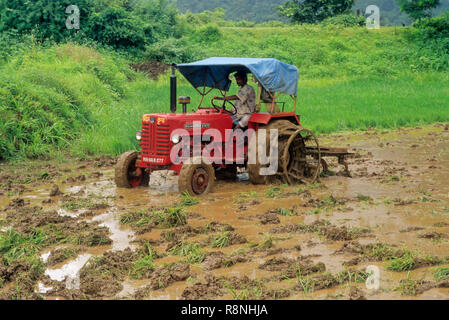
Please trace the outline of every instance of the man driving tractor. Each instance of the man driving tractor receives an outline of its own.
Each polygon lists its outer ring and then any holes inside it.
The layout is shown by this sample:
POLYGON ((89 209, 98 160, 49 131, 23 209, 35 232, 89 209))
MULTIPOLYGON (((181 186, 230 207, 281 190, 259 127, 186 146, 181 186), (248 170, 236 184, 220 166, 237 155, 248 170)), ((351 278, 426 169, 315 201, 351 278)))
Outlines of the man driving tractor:
POLYGON ((237 84, 241 87, 237 94, 232 96, 224 97, 213 97, 217 100, 223 100, 230 101, 237 100, 235 107, 238 112, 234 115, 232 117, 235 128, 246 128, 250 119, 252 114, 256 111, 256 97, 255 90, 251 86, 247 84, 248 80, 247 75, 245 72, 240 71, 234 74, 237 84))

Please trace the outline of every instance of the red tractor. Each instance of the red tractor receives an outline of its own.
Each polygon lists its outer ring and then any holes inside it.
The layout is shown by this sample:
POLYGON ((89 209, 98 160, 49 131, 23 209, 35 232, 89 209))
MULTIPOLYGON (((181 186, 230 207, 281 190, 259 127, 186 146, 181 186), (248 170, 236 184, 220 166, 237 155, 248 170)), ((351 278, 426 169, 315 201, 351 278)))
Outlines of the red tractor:
MULTIPOLYGON (((311 131, 302 127, 296 111, 298 76, 298 68, 274 59, 226 58, 211 58, 197 62, 173 66, 171 80, 171 113, 144 114, 142 118, 142 129, 136 136, 142 151, 129 151, 120 156, 115 169, 115 182, 118 187, 129 188, 148 186, 151 173, 160 170, 173 170, 179 177, 178 184, 180 192, 192 195, 202 195, 210 191, 218 174, 225 173, 236 174, 239 167, 247 170, 251 182, 255 184, 264 184, 277 180, 288 184, 316 182, 321 166, 328 168, 321 156, 337 156, 340 163, 344 163, 344 157, 348 154, 346 149, 320 148, 318 141, 311 131), (253 113, 245 130, 246 139, 240 140, 232 134, 233 124, 232 116, 236 113, 235 106, 229 101, 223 100, 220 106, 213 98, 209 107, 202 107, 203 99, 215 88, 225 97, 231 83, 228 75, 239 71, 252 74, 258 86, 256 96, 257 112, 253 113), (179 97, 179 103, 183 105, 183 113, 176 113, 176 84, 175 67, 188 80, 201 96, 201 101, 196 112, 187 114, 186 107, 190 101, 190 97, 179 97), (256 145, 258 140, 263 140, 262 146, 268 157, 277 157, 277 169, 269 174, 261 174, 263 168, 267 168, 269 164, 260 162, 256 155, 255 161, 249 161, 249 146, 256 145), (283 112, 285 102, 277 101, 280 94, 291 96, 295 110, 283 112), (267 132, 277 129, 275 144, 267 132), (267 129, 265 137, 258 137, 261 129, 267 129), (277 152, 273 153, 269 146, 276 144, 277 152), (263 103, 267 112, 260 112, 263 103)), ((260 148, 255 154, 261 153, 260 148)))

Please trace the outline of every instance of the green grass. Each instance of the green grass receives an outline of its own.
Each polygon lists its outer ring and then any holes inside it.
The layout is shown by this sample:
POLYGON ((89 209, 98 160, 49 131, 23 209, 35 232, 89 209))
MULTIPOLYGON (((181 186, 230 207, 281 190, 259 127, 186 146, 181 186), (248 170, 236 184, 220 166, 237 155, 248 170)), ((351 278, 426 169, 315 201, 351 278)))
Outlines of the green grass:
POLYGON ((298 214, 297 210, 296 208, 288 209, 283 208, 279 208, 277 213, 282 216, 297 216, 298 214))
POLYGON ((284 185, 280 186, 274 186, 267 189, 266 189, 265 193, 265 197, 268 198, 282 198, 283 196, 284 189, 284 185))
MULTIPOLYGON (((219 40, 210 42, 187 41, 199 57, 220 56, 273 57, 298 66, 300 75, 297 113, 301 115, 301 123, 319 134, 347 130, 362 130, 368 127, 393 128, 449 121, 449 70, 441 69, 439 61, 446 58, 439 53, 421 49, 411 39, 412 28, 383 28, 377 31, 369 31, 364 28, 350 28, 303 26, 292 26, 280 28, 223 28, 219 40)), ((143 75, 131 71, 127 61, 113 53, 70 44, 59 45, 45 48, 35 44, 27 50, 22 49, 0 66, 0 154, 6 159, 21 157, 55 157, 62 152, 83 156, 106 154, 115 155, 138 147, 134 133, 140 129, 142 113, 169 112, 169 77, 165 76, 156 81, 149 80, 143 75)), ((178 79, 178 95, 192 96, 190 110, 197 107, 200 97, 181 75, 178 79)), ((289 96, 280 99, 287 102, 286 110, 292 110, 293 105, 289 96)), ((213 91, 205 100, 206 105, 219 92, 213 91)), ((233 83, 230 92, 234 93, 238 89, 233 83)))
POLYGON ((195 205, 199 203, 199 201, 190 195, 186 192, 182 195, 182 199, 180 204, 183 206, 190 206, 195 205))
POLYGON ((157 208, 152 208, 145 210, 130 211, 120 215, 119 220, 120 224, 128 224, 134 227, 140 228, 149 225, 162 229, 180 226, 185 225, 187 222, 186 214, 184 212, 184 208, 177 206, 171 206, 173 207, 157 208))
POLYGON ((244 290, 240 292, 236 292, 238 291, 228 283, 229 282, 223 281, 223 283, 228 289, 229 293, 232 297, 233 300, 246 300, 248 297, 248 292, 244 290))
POLYGON ((159 257, 158 253, 146 242, 143 246, 143 250, 139 254, 138 260, 133 261, 131 269, 129 270, 129 274, 132 278, 137 279, 141 279, 145 277, 149 277, 150 274, 154 271, 156 267, 154 263, 154 260, 159 257))
MULTIPOLYGON (((22 265, 23 267, 21 271, 15 275, 19 278, 16 283, 17 290, 20 290, 21 285, 20 281, 27 281, 27 278, 38 279, 43 273, 45 269, 44 265, 39 255, 39 250, 44 246, 45 236, 43 232, 39 230, 34 231, 28 235, 24 235, 12 229, 0 233, 0 268, 7 268, 14 265, 22 265)), ((0 288, 2 288, 5 282, 3 275, 0 275, 0 288)), ((17 297, 21 296, 20 292, 18 292, 17 297)))
POLYGON ((239 194, 235 195, 233 195, 233 203, 240 204, 240 203, 244 203, 250 200, 250 199, 254 199, 258 197, 259 195, 258 193, 254 191, 249 191, 251 192, 239 192, 239 194))
POLYGON ((435 268, 434 273, 434 278, 437 280, 445 280, 449 279, 449 267, 438 267, 440 268, 435 268))
POLYGON ((399 292, 402 295, 414 296, 417 294, 416 289, 417 291, 417 287, 421 281, 419 280, 415 280, 411 279, 410 273, 407 273, 407 278, 400 280, 399 286, 394 289, 394 290, 399 292))
POLYGON ((187 263, 196 264, 201 263, 203 262, 205 258, 205 254, 203 250, 201 248, 200 244, 196 243, 190 243, 182 241, 180 241, 169 251, 171 254, 178 255, 184 257, 186 257, 185 260, 187 263))
POLYGON ((74 211, 80 209, 105 208, 109 206, 107 201, 100 197, 93 195, 90 194, 87 198, 69 198, 65 200, 61 207, 66 209, 70 211, 74 211))
POLYGON ((229 245, 229 237, 231 233, 228 231, 225 232, 214 236, 211 236, 208 240, 209 243, 212 248, 221 248, 225 247, 229 245))
POLYGON ((305 126, 319 133, 328 133, 337 131, 365 129, 369 127, 384 129, 395 128, 403 126, 410 126, 449 120, 449 85, 446 83, 449 79, 448 75, 442 74, 427 73, 400 76, 395 78, 383 77, 373 77, 332 80, 305 81, 302 90, 300 85, 300 101, 298 105, 298 113, 302 115, 301 119, 305 126))
POLYGON ((34 256, 38 253, 41 246, 45 242, 45 237, 44 232, 36 231, 27 236, 21 234, 13 229, 10 229, 3 233, 0 233, 0 253, 3 261, 8 265, 15 260, 26 259, 34 256))
POLYGON ((359 193, 358 195, 357 193, 357 199, 360 201, 372 201, 373 199, 369 196, 364 195, 359 193))

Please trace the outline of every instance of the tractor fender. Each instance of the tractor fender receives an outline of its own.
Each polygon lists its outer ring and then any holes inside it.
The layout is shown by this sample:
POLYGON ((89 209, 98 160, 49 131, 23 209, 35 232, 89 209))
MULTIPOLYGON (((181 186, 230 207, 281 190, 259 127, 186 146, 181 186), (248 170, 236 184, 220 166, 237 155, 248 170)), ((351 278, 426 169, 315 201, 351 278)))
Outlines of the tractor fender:
POLYGON ((299 117, 293 112, 276 113, 274 114, 266 112, 257 112, 259 113, 254 113, 251 117, 249 121, 250 123, 266 125, 270 122, 275 119, 283 119, 288 120, 297 125, 300 125, 299 117))

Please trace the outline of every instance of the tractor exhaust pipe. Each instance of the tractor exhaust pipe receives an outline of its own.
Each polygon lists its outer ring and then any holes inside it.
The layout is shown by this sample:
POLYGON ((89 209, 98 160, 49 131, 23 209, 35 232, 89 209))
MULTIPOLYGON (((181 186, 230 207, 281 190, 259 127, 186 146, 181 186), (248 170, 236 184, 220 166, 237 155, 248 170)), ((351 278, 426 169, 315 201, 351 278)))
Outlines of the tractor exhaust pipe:
POLYGON ((172 64, 172 73, 170 77, 170 109, 172 113, 176 113, 177 106, 177 78, 175 72, 176 65, 174 64, 172 64))

